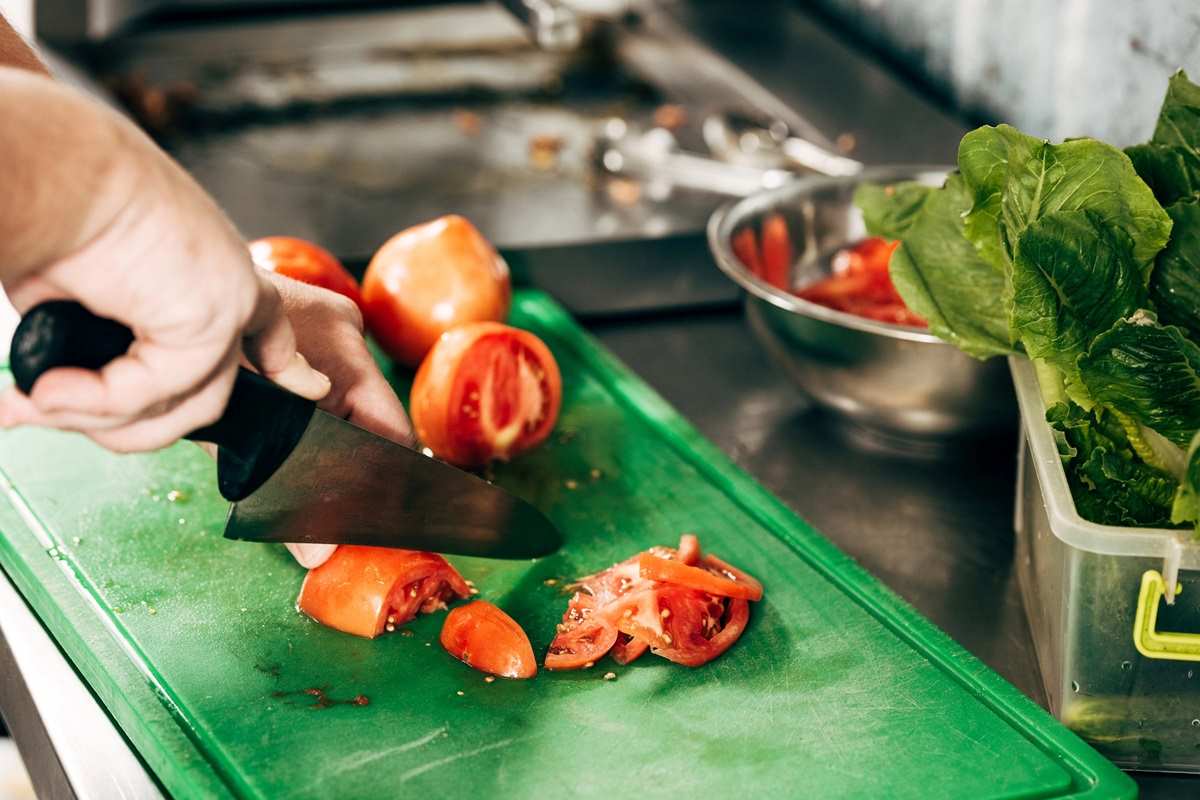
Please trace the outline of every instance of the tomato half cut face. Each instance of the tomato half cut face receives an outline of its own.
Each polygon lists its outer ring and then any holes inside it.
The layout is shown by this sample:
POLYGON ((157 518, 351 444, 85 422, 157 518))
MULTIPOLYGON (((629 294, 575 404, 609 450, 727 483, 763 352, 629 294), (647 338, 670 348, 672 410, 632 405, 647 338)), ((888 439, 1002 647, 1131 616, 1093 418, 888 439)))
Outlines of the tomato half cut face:
POLYGON ((370 638, 378 636, 388 624, 401 625, 413 619, 418 612, 430 612, 445 607, 446 601, 469 596, 471 590, 460 574, 440 555, 426 552, 376 547, 343 545, 323 564, 309 571, 303 583, 297 603, 298 609, 322 624, 350 634, 370 638))
POLYGON ((409 406, 418 437, 437 457, 460 466, 480 466, 492 460, 506 460, 539 444, 547 438, 555 425, 561 404, 562 383, 557 364, 546 345, 532 333, 498 323, 475 323, 447 332, 433 348, 415 377, 409 406))
POLYGON ((441 644, 452 655, 477 670, 507 678, 526 679, 534 677, 537 671, 536 661, 529 639, 521 627, 509 616, 500 609, 485 601, 478 600, 454 609, 447 616, 440 635, 441 644))
POLYGON ((248 243, 252 260, 256 266, 296 280, 341 294, 351 299, 361 308, 363 303, 359 286, 356 280, 334 255, 320 246, 299 238, 284 236, 273 236, 259 239, 248 243))

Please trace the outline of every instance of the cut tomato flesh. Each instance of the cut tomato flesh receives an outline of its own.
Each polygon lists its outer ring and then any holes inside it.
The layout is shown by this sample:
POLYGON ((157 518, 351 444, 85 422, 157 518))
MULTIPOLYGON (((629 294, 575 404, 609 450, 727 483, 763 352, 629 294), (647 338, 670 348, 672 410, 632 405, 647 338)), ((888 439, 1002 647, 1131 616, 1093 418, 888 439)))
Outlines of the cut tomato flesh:
POLYGON ((723 597, 738 598, 758 601, 762 596, 762 587, 756 582, 740 582, 735 578, 719 574, 700 567, 689 566, 678 561, 661 558, 646 552, 639 557, 639 571, 640 577, 655 581, 680 585, 723 597))
POLYGON ((786 221, 781 214, 775 213, 765 218, 762 224, 762 258, 765 280, 772 285, 786 291, 790 285, 790 273, 794 254, 786 221))
POLYGON ((549 435, 557 419, 561 401, 561 377, 556 362, 545 344, 531 333, 496 323, 477 323, 450 331, 438 341, 418 372, 413 385, 410 406, 417 434, 436 456, 459 466, 481 466, 494 459, 506 460, 543 442, 549 435))
POLYGON ((470 589, 459 573, 440 555, 426 552, 375 547, 343 545, 323 564, 309 571, 303 583, 297 603, 298 609, 322 624, 350 634, 371 638, 381 634, 391 618, 393 624, 400 625, 414 618, 419 611, 429 612, 444 607, 446 602, 457 597, 468 597, 470 589))
POLYGON ((700 665, 720 655, 739 637, 748 615, 747 598, 762 598, 762 585, 744 572, 715 557, 701 554, 697 537, 685 533, 677 550, 658 546, 596 574, 581 579, 544 662, 551 669, 583 668, 609 652, 618 663, 629 663, 649 651, 681 664, 700 665))

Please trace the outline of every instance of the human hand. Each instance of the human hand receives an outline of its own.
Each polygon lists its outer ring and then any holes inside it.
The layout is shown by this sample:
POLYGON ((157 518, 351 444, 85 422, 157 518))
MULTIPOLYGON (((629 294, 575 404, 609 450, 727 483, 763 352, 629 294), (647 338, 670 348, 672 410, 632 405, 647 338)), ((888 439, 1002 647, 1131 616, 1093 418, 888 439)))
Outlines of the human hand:
MULTIPOLYGON (((274 273, 264 273, 276 288, 296 336, 297 347, 313 367, 330 378, 332 389, 317 405, 335 416, 345 418, 361 427, 410 447, 415 443, 412 427, 401 403, 369 353, 364 336, 362 315, 354 303, 341 295, 301 283, 274 273)), ((309 568, 318 566, 330 557, 337 546, 325 544, 287 544, 288 549, 302 566, 309 568)))
POLYGON ((50 298, 76 299, 96 314, 121 321, 136 333, 130 352, 97 371, 62 368, 43 374, 28 397, 11 388, 0 397, 0 427, 38 425, 82 432, 103 446, 119 452, 158 449, 217 419, 224 410, 242 354, 259 372, 297 394, 316 400, 327 396, 331 383, 297 352, 295 334, 274 284, 252 265, 243 241, 216 205, 184 171, 127 121, 95 101, 43 78, 0 69, 0 112, 10 104, 24 111, 0 132, 0 166, 12 173, 22 202, 0 221, 0 282, 19 312, 50 298), (85 133, 86 146, 72 139, 85 133))

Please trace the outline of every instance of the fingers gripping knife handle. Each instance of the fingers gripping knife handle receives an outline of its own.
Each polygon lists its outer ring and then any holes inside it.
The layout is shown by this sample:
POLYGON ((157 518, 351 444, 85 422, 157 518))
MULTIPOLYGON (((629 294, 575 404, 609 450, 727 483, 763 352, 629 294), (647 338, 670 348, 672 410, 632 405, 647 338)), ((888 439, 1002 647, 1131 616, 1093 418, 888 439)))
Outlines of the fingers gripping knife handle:
MULTIPOLYGON (((239 368, 226 409, 218 420, 185 436, 190 440, 212 442, 218 446, 218 480, 221 494, 233 503, 243 499, 264 483, 292 452, 307 427, 316 405, 243 368, 239 368)), ((50 301, 37 306, 24 315, 13 337, 9 363, 19 390, 28 394, 42 373, 60 367, 77 367, 96 371, 127 352, 135 339, 131 330, 120 323, 95 315, 74 301, 50 301)))

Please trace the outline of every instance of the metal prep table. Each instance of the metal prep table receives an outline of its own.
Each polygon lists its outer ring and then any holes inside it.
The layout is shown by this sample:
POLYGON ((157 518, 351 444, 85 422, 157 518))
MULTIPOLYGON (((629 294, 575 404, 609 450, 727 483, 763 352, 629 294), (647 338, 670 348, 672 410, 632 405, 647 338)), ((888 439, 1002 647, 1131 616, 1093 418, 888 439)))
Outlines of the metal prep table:
MULTIPOLYGON (((1016 446, 1016 431, 945 455, 906 455, 878 448, 811 407, 771 365, 751 337, 736 306, 686 312, 588 321, 591 331, 737 462, 855 559, 997 672, 1041 704, 1045 699, 1013 569, 1012 513, 1016 446)), ((785 4, 762 4, 751 17, 735 3, 684 11, 689 29, 751 74, 825 132, 852 132, 860 143, 855 155, 869 162, 947 160, 965 128, 810 19, 785 4)), ((151 797, 159 791, 0 571, 0 709, 21 746, 36 786, 49 797, 151 797)), ((1197 793, 1200 779, 1172 776, 1138 775, 1144 797, 1197 793)))

